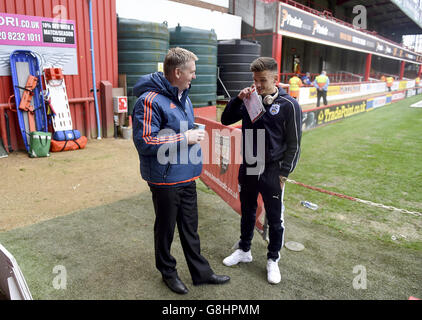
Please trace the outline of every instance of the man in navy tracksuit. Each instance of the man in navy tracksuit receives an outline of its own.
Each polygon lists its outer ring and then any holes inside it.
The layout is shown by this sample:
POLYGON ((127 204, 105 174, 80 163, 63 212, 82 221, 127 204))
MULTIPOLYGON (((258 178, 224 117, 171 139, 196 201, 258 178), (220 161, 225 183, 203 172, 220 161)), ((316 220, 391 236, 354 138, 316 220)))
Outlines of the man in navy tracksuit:
POLYGON ((272 58, 262 57, 255 60, 251 65, 251 70, 254 75, 254 86, 250 88, 245 88, 234 98, 229 101, 221 117, 221 121, 225 126, 242 120, 243 154, 243 161, 239 170, 239 181, 241 208, 241 235, 237 250, 222 261, 227 266, 235 265, 241 262, 252 262, 252 257, 250 249, 255 225, 258 193, 262 194, 269 228, 269 240, 267 258, 267 278, 269 283, 274 284, 279 283, 281 279, 278 263, 280 257, 279 252, 284 245, 283 198, 285 181, 290 173, 294 170, 300 155, 300 150, 302 119, 302 113, 297 101, 276 86, 278 69, 277 62, 272 58), (254 89, 258 92, 266 112, 256 121, 252 122, 243 100, 249 98, 254 89))
POLYGON ((194 118, 193 107, 188 95, 191 82, 195 77, 196 66, 195 61, 199 59, 190 51, 180 48, 171 48, 166 56, 164 63, 164 74, 159 72, 141 77, 139 81, 134 88, 134 94, 139 97, 133 111, 133 140, 138 152, 140 160, 140 169, 142 178, 148 182, 152 195, 156 218, 154 226, 155 259, 157 269, 161 272, 163 280, 170 289, 176 293, 185 294, 188 290, 177 274, 175 258, 170 254, 176 223, 178 228, 181 244, 194 285, 205 284, 222 284, 229 281, 230 277, 214 274, 208 262, 200 253, 200 240, 197 232, 198 224, 197 194, 195 180, 200 176, 202 169, 201 149, 199 142, 204 139, 205 132, 194 129, 194 118))

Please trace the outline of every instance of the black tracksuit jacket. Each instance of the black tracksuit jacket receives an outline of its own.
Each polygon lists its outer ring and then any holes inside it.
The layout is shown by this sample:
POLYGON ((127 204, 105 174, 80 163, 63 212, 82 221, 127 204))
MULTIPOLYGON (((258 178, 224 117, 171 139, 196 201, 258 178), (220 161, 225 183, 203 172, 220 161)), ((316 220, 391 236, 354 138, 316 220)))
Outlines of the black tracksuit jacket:
MULTIPOLYGON (((300 156, 300 147, 302 131, 302 111, 297 101, 280 88, 278 96, 271 105, 264 104, 266 111, 262 117, 254 123, 252 123, 243 100, 237 97, 231 99, 227 105, 222 115, 221 120, 222 124, 230 125, 242 119, 242 131, 243 145, 242 152, 245 160, 245 148, 253 148, 253 156, 257 157, 257 131, 260 129, 265 129, 265 162, 266 166, 277 162, 280 169, 280 175, 286 177, 295 169, 300 156), (245 134, 245 129, 252 129, 253 134, 252 145, 246 145, 245 134)), ((248 164, 249 167, 257 164, 248 164)))

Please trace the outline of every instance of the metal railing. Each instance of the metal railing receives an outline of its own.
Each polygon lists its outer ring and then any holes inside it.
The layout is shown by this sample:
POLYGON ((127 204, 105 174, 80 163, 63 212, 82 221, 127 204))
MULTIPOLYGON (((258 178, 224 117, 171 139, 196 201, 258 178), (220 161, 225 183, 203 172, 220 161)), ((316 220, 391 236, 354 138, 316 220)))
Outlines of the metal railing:
MULTIPOLYGON (((330 80, 330 84, 339 83, 360 82, 364 81, 364 76, 359 74, 355 74, 350 72, 344 71, 338 71, 340 72, 332 73, 327 73, 327 75, 330 80)), ((296 74, 294 73, 280 73, 280 82, 284 83, 288 83, 290 78, 294 76, 296 74)), ((311 81, 314 81, 315 77, 319 75, 319 73, 311 73, 310 75, 311 81)), ((306 75, 304 74, 306 73, 302 73, 298 75, 300 79, 301 78, 306 75)))

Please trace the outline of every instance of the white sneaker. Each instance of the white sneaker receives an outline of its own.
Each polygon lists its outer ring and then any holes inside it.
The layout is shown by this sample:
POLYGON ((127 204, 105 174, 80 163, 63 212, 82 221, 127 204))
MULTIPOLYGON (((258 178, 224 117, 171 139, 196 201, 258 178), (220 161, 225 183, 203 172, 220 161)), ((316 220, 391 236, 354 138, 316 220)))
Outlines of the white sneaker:
POLYGON ((237 249, 231 255, 227 257, 223 260, 223 264, 227 266, 232 266, 237 264, 240 262, 242 262, 247 263, 252 261, 252 260, 251 250, 245 252, 241 249, 237 249))
POLYGON ((279 263, 272 260, 273 259, 268 259, 267 264, 267 278, 269 283, 272 284, 278 284, 281 280, 281 276, 278 264, 279 263))

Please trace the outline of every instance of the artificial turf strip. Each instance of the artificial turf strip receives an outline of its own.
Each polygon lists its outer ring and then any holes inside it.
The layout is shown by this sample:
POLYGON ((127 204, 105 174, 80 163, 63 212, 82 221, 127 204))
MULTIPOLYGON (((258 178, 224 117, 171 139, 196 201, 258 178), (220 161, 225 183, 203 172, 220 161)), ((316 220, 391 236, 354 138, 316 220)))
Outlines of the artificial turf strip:
POLYGON ((368 240, 351 235, 320 224, 309 223, 303 219, 286 214, 286 241, 297 241, 305 244, 305 251, 295 252, 282 249, 280 265, 282 276, 281 285, 268 285, 266 278, 266 244, 256 232, 252 249, 254 262, 229 268, 222 265, 222 260, 232 252, 231 247, 239 238, 239 216, 217 196, 199 191, 200 224, 199 231, 201 237, 202 251, 216 273, 232 276, 228 284, 220 286, 193 286, 184 259, 177 233, 172 248, 172 253, 178 261, 178 273, 189 289, 189 294, 182 296, 173 293, 167 289, 154 265, 153 234, 153 215, 150 194, 146 193, 106 206, 89 209, 66 216, 57 218, 34 225, 0 234, 0 241, 15 257, 23 272, 34 299, 136 299, 149 300, 183 299, 213 300, 248 299, 253 300, 306 299, 406 299, 410 296, 421 297, 421 281, 420 251, 403 248, 375 240, 368 240), (66 289, 57 291, 52 282, 58 274, 52 272, 56 266, 65 266, 67 274, 66 289), (352 272, 356 266, 364 266, 367 274, 367 289, 354 289, 353 282, 357 275, 352 272))

